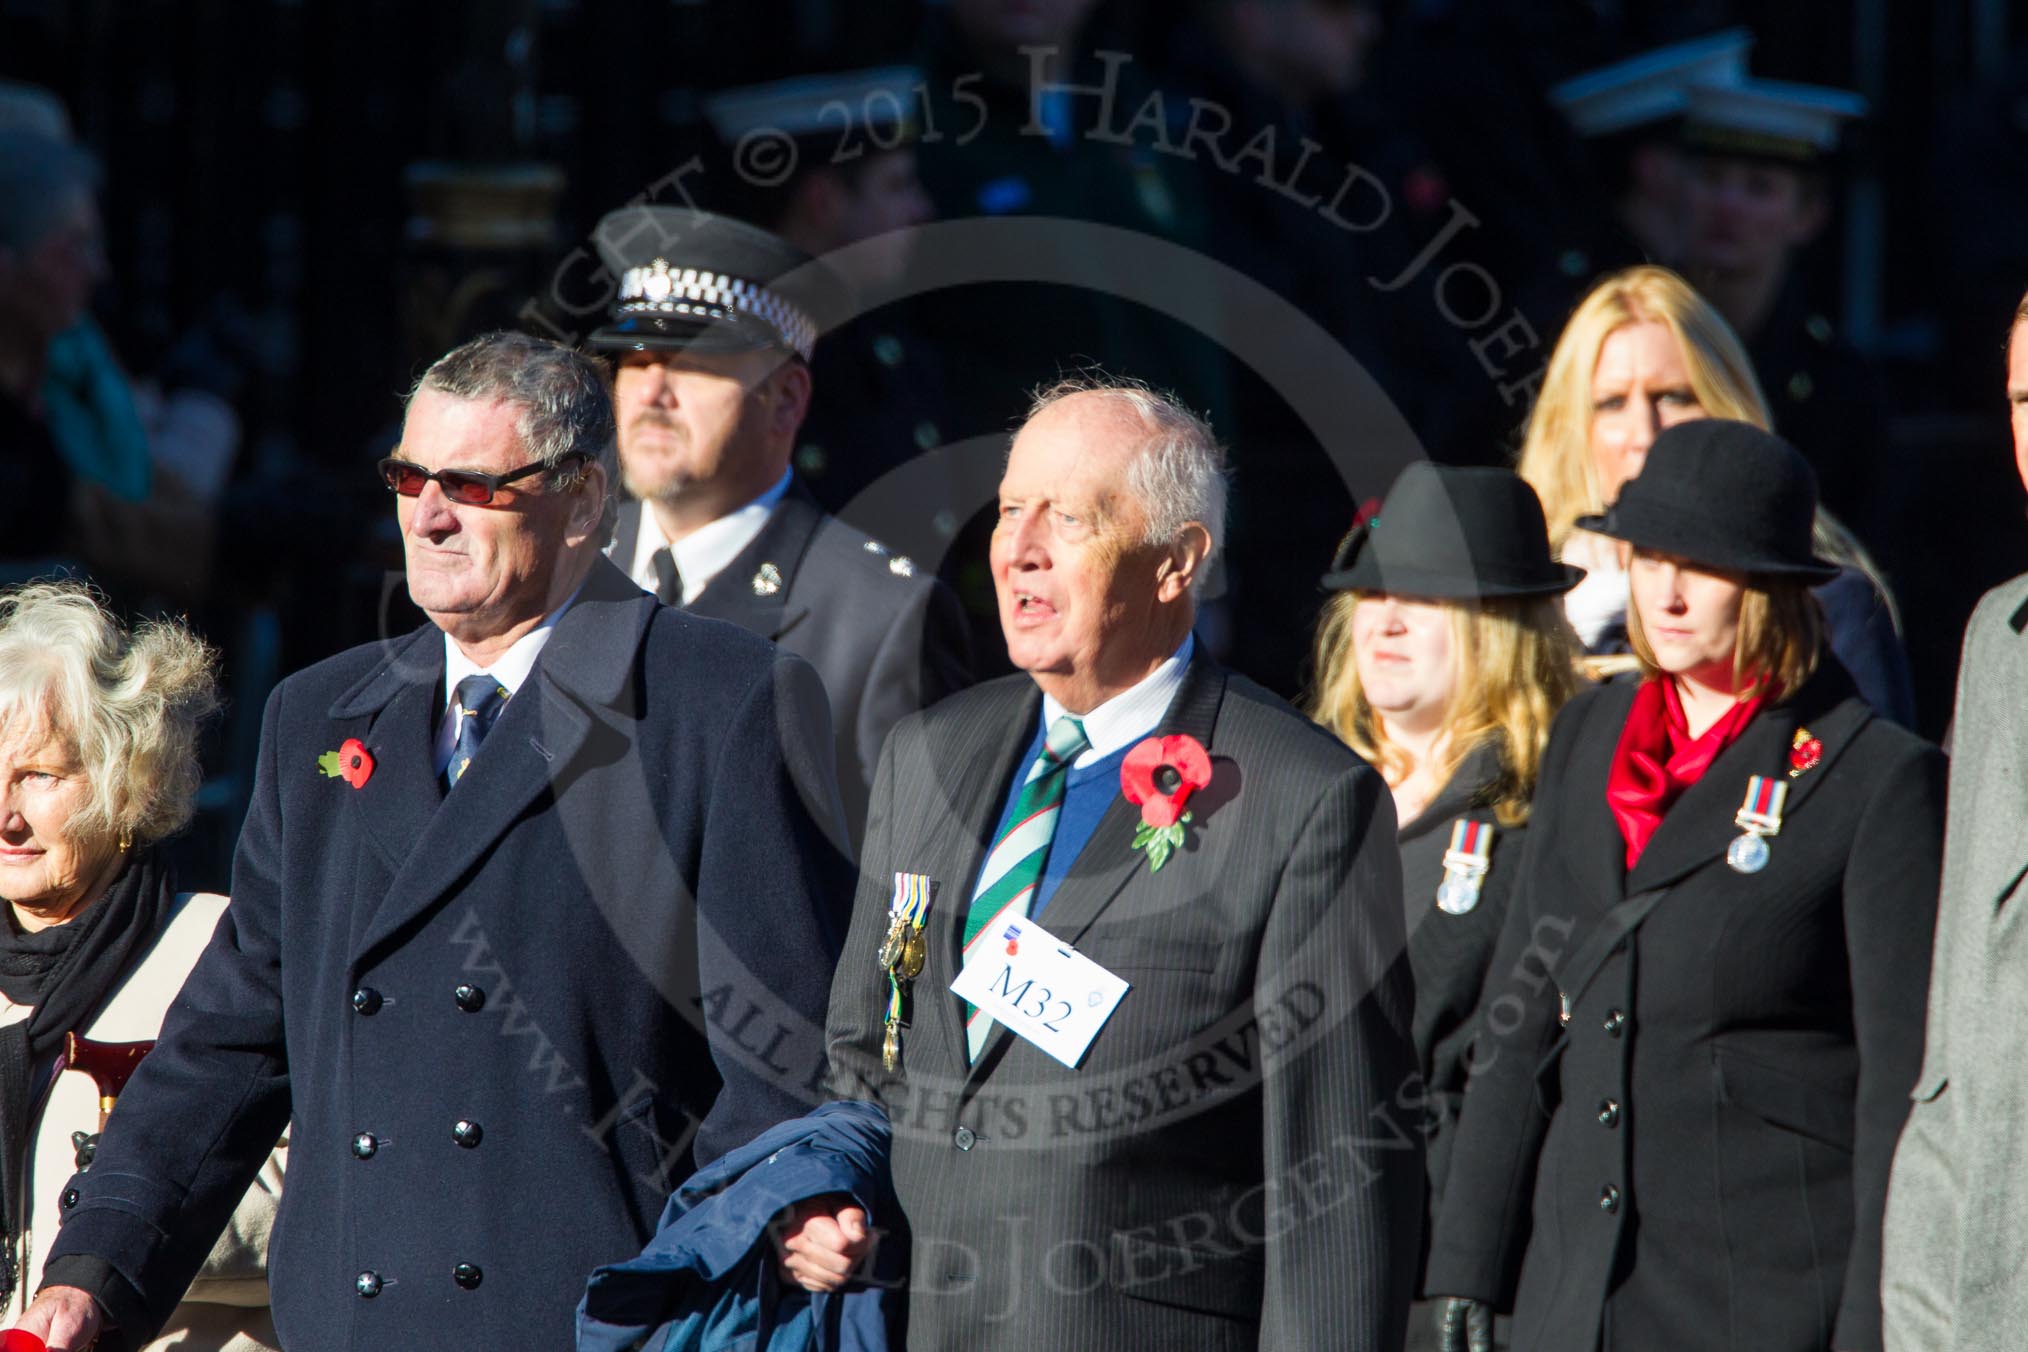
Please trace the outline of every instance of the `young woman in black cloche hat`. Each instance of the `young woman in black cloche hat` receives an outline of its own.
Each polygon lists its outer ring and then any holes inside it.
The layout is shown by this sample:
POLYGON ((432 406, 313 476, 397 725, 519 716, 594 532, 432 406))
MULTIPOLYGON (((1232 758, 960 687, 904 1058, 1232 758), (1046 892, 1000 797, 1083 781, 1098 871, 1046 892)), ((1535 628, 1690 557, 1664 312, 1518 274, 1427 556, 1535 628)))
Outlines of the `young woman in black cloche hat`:
MULTIPOLYGON (((1416 464, 1402 471, 1376 517, 1349 536, 1322 583, 1337 592, 1324 611, 1317 638, 1311 715, 1379 768, 1395 795, 1416 1003, 1413 1027, 1427 1105, 1427 1159, 1432 1215, 1442 1194, 1451 1142, 1470 1072, 1475 1012, 1519 863, 1536 772, 1555 712, 1575 692, 1577 647, 1559 602, 1583 574, 1551 560, 1543 514, 1533 490, 1510 471, 1416 464)), ((1434 1347, 1435 1312, 1419 1310, 1411 1318, 1409 1349, 1434 1347)))
POLYGON ((1526 855, 1489 979, 1482 1035, 1428 1263, 1428 1290, 1473 1302, 1513 1305, 1517 1349, 1809 1352, 1880 1349, 1880 1228, 1889 1167, 1919 1063, 1941 847, 1945 763, 1939 750, 1872 713, 1827 647, 1810 585, 1834 570, 1810 548, 1816 477, 1788 443, 1747 423, 1702 420, 1665 429, 1613 506, 1579 525, 1631 546, 1629 635, 1644 678, 1581 693, 1560 716, 1543 759, 1526 855))

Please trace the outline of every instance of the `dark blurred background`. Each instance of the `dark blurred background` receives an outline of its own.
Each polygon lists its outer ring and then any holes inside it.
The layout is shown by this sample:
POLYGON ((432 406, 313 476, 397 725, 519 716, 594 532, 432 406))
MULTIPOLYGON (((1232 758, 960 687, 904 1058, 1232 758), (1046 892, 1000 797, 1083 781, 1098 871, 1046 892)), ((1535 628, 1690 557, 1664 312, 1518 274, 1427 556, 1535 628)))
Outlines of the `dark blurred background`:
MULTIPOLYGON (((128 373, 211 390, 239 420, 195 582, 108 582, 123 603, 186 610, 227 653, 232 712, 219 735, 205 821, 187 847, 205 884, 222 885, 264 692, 287 670, 415 621, 402 596, 392 513, 370 465, 395 433, 400 395, 431 356, 488 326, 581 334, 600 286, 584 238, 600 213, 636 198, 736 207, 700 108, 711 91, 808 72, 915 62, 942 142, 920 148, 921 180, 943 219, 1022 211, 1085 217, 1153 234, 1227 263, 1296 304, 1371 372, 1431 456, 1504 463, 1527 411, 1467 346, 1519 311, 1549 351, 1565 311, 1608 260, 1591 243, 1600 201, 1544 91, 1600 62, 1737 23, 1753 29, 1753 74, 1858 90, 1871 104, 1835 172, 1833 216, 1796 266, 1810 316, 1860 355, 1890 474, 1862 531, 1899 598, 1924 732, 1937 736, 1948 718, 1959 634, 1980 591, 2028 565, 2028 537, 2002 396, 2002 340, 2028 274, 2028 236, 2011 211, 2028 203, 2028 4, 1996 0, 1790 0, 1775 6, 1696 0, 1287 0, 1340 44, 1237 60, 1227 4, 1144 0, 444 0, 0 0, 0 78, 47 88, 101 168, 105 269, 91 312, 128 373), (1260 127, 1279 127, 1278 165, 1313 136, 1320 194, 1353 162, 1389 185, 1388 221, 1370 231, 1337 230, 1258 181, 1264 165, 1148 150, 1158 120, 1180 138, 1195 95, 1232 113, 1229 157, 1260 127), (1062 36, 1085 80, 1122 52, 1116 127, 1163 95, 1136 148, 1020 135, 1030 107, 1013 46, 1062 36), (1452 246, 1502 287, 1496 319, 1463 326, 1436 303, 1426 278, 1388 294, 1359 279, 1398 273, 1462 206, 1478 222, 1452 246), (973 93, 991 126, 962 148, 953 128, 974 116, 973 93)), ((1287 397, 1229 359, 1230 334, 1195 334, 1138 306, 1003 284, 913 301, 894 321, 928 356, 938 442, 1006 430, 1026 381, 1088 359, 1180 386, 1232 442, 1239 480, 1233 580, 1209 621, 1230 663, 1287 693, 1297 688, 1317 574, 1359 503, 1387 487, 1293 413, 1287 397)), ((943 570, 981 611, 982 535, 942 520, 943 570)))

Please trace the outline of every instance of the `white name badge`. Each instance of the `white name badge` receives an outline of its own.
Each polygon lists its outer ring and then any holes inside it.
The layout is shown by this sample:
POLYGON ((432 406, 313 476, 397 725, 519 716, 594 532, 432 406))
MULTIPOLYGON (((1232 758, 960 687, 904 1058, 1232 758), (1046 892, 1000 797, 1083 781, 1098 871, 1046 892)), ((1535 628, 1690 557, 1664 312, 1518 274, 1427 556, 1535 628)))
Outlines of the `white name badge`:
POLYGON ((949 989, 1073 1070, 1131 984, 1080 954, 1026 918, 1010 918, 997 924, 994 932, 980 935, 973 954, 949 989))

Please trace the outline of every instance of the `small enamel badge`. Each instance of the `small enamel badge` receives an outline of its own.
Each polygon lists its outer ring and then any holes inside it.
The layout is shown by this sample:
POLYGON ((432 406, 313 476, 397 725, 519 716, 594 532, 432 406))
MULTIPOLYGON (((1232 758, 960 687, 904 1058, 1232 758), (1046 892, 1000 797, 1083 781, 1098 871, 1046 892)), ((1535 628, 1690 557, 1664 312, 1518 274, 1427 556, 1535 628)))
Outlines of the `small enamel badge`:
POLYGON ((1750 778, 1742 805, 1734 820, 1744 833, 1728 845, 1726 857, 1729 866, 1741 874, 1754 874, 1765 868, 1770 858, 1768 839, 1779 834, 1788 784, 1784 780, 1756 774, 1750 778))
POLYGON ((772 596, 780 591, 782 584, 782 576, 777 566, 771 562, 764 562, 754 576, 751 583, 754 593, 759 596, 772 596))
POLYGON ((1484 879, 1490 867, 1490 852, 1495 831, 1491 824, 1460 818, 1453 823, 1450 847, 1443 857, 1445 876, 1437 891, 1436 901, 1439 909, 1450 915, 1462 915, 1470 912, 1478 904, 1484 879))

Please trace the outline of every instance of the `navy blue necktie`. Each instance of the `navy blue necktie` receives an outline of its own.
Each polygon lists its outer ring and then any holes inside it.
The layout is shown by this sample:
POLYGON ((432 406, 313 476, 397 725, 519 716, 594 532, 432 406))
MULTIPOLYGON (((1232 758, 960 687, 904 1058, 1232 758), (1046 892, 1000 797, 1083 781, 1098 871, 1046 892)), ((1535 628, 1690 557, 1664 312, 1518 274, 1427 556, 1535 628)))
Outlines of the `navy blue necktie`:
POLYGON ((454 745, 446 770, 449 784, 454 787, 465 771, 507 699, 509 693, 492 676, 476 673, 460 681, 455 689, 450 715, 456 720, 454 745))

